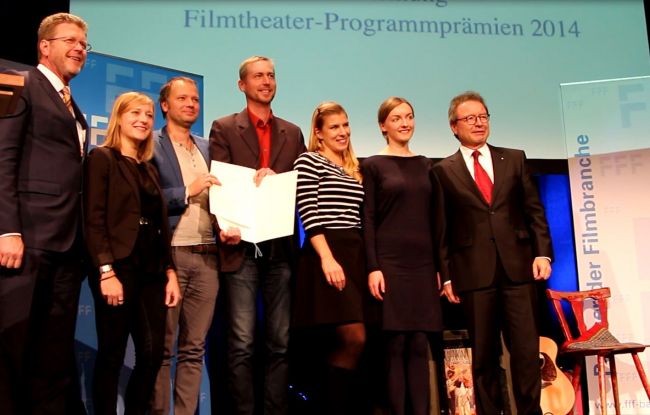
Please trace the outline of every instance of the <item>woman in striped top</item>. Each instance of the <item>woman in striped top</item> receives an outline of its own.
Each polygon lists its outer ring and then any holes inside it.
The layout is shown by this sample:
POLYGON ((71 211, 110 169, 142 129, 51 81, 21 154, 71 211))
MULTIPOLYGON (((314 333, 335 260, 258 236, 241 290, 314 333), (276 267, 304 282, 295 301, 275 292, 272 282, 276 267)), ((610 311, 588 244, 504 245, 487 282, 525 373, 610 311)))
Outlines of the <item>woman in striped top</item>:
POLYGON ((306 238, 299 261, 294 310, 294 327, 318 327, 334 333, 335 339, 333 350, 328 350, 325 384, 321 392, 322 403, 319 408, 326 414, 343 414, 351 405, 350 398, 354 395, 352 377, 365 343, 364 308, 364 299, 366 292, 364 251, 361 230, 360 210, 363 199, 363 190, 359 164, 354 154, 350 141, 350 129, 347 114, 339 104, 332 102, 324 102, 317 107, 313 114, 308 152, 302 154, 293 165, 298 172, 297 205, 306 234, 306 238))

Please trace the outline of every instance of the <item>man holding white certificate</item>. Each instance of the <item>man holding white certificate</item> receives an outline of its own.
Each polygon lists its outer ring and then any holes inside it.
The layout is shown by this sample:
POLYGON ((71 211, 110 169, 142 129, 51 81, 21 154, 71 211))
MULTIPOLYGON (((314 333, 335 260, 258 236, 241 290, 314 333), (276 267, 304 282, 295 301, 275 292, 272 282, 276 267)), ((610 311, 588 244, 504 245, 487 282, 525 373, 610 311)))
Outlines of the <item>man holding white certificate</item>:
MULTIPOLYGON (((290 279, 294 254, 297 250, 297 238, 289 236, 270 240, 255 244, 243 242, 233 247, 224 245, 220 250, 220 270, 223 274, 223 287, 226 297, 228 336, 229 393, 232 400, 232 413, 253 415, 256 400, 254 395, 253 360, 257 296, 259 289, 263 300, 263 321, 265 325, 265 345, 264 414, 287 414, 288 365, 287 358, 290 317, 290 279)), ((239 69, 238 87, 246 96, 247 107, 242 111, 214 121, 210 133, 210 155, 212 160, 233 164, 254 169, 253 179, 258 187, 265 176, 292 171, 294 160, 306 150, 302 133, 298 126, 273 115, 270 107, 276 91, 274 64, 271 59, 255 55, 243 61, 239 69)), ((227 182, 221 177, 222 184, 227 187, 227 182)))

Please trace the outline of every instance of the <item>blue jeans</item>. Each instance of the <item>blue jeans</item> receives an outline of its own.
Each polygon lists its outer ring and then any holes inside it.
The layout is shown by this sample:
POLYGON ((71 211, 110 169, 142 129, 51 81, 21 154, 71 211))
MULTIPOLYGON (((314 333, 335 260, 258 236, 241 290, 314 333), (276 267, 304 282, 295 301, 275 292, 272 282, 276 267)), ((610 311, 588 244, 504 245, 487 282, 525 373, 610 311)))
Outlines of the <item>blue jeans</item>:
POLYGON ((288 262, 264 258, 255 258, 247 255, 238 271, 231 273, 224 273, 223 286, 227 297, 229 390, 232 398, 234 414, 252 415, 255 407, 253 368, 254 343, 258 290, 262 298, 265 350, 264 415, 287 414, 288 364, 287 355, 290 319, 290 268, 288 262))

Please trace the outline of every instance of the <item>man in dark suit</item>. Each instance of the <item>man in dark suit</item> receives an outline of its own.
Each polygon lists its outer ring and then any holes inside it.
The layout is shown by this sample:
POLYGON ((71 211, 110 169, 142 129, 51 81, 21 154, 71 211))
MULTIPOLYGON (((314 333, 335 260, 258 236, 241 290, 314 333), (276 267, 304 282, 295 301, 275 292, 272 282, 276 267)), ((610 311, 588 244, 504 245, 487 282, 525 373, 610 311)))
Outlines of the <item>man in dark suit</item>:
MULTIPOLYGON (((268 415, 275 414, 285 414, 287 410, 288 367, 287 356, 290 316, 290 288, 291 262, 295 245, 295 238, 285 237, 255 245, 243 242, 233 247, 224 246, 220 251, 220 269, 227 302, 229 387, 235 414, 253 414, 255 404, 253 372, 253 359, 257 296, 259 290, 262 296, 265 345, 264 413, 268 415)), ((247 107, 241 112, 221 118, 213 122, 210 134, 210 155, 212 159, 256 169, 255 180, 258 185, 266 175, 291 171, 296 158, 305 151, 304 139, 299 127, 272 114, 271 106, 276 90, 274 63, 267 57, 254 56, 243 61, 240 65, 238 87, 246 96, 247 107)))
POLYGON ((440 256, 444 295, 453 303, 461 303, 468 325, 472 345, 474 385, 478 414, 499 414, 504 409, 500 383, 500 337, 501 333, 510 352, 514 394, 519 414, 541 414, 540 406, 541 378, 538 359, 537 307, 535 281, 550 278, 552 248, 548 226, 536 187, 528 171, 524 151, 496 147, 486 144, 490 132, 489 113, 483 98, 476 92, 467 92, 452 99, 449 109, 450 128, 460 143, 460 150, 434 166, 434 177, 437 189, 438 215, 437 222, 442 232, 440 256))
POLYGON ((0 120, 0 199, 0 400, 6 413, 35 413, 72 414, 84 411, 80 399, 74 355, 74 335, 82 273, 81 207, 82 159, 85 153, 87 124, 81 112, 70 96, 69 81, 83 69, 88 49, 86 23, 77 17, 64 12, 44 18, 38 30, 39 67, 26 72, 22 100, 15 116, 0 120))
MULTIPOLYGON (((176 353, 176 368, 173 386, 173 413, 193 415, 196 411, 199 396, 206 336, 212 320, 218 290, 217 251, 208 200, 209 186, 221 184, 209 171, 208 140, 191 134, 191 128, 200 114, 199 94, 195 81, 186 77, 176 77, 171 79, 161 88, 159 102, 167 123, 162 129, 154 132, 155 150, 153 162, 160 174, 160 182, 167 204, 171 233, 172 253, 182 297, 177 307, 168 309, 164 359, 157 378, 152 405, 152 413, 166 415, 170 413, 170 393, 171 361, 176 353)), ((239 242, 239 237, 230 231, 221 231, 221 242, 239 242)))

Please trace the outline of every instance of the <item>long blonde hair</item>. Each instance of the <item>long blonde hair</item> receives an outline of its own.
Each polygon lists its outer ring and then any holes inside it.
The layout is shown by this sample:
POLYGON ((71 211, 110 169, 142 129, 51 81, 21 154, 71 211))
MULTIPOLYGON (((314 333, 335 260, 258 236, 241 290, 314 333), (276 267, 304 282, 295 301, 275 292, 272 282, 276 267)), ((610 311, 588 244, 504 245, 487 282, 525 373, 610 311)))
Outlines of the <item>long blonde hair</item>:
MULTIPOLYGON (((101 146, 114 149, 120 151, 122 147, 123 136, 119 122, 120 117, 134 105, 143 104, 148 104, 152 106, 152 112, 154 108, 154 104, 152 99, 143 93, 133 91, 124 93, 117 97, 114 103, 109 120, 107 132, 105 140, 101 146)), ((152 128, 147 139, 142 142, 138 143, 137 156, 138 161, 148 161, 152 159, 154 152, 153 130, 152 128)))
MULTIPOLYGON (((310 138, 308 148, 309 151, 322 151, 322 141, 316 136, 316 130, 321 130, 324 122, 324 118, 331 115, 344 114, 347 118, 347 113, 341 105, 333 101, 326 101, 319 104, 313 112, 311 125, 310 138)), ((356 157, 352 147, 351 141, 349 140, 347 149, 343 153, 343 170, 350 176, 360 183, 362 182, 362 176, 360 172, 358 159, 356 157)))

